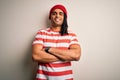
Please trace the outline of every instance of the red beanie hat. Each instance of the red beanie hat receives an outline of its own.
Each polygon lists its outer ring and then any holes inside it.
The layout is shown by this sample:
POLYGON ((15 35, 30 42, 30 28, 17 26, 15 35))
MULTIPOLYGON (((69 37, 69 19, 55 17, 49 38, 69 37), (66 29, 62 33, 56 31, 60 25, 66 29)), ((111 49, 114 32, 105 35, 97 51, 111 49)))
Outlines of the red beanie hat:
POLYGON ((66 15, 67 17, 67 12, 66 8, 62 5, 58 4, 58 5, 53 6, 50 11, 49 16, 49 20, 50 18, 50 16, 52 12, 56 9, 61 9, 66 15))

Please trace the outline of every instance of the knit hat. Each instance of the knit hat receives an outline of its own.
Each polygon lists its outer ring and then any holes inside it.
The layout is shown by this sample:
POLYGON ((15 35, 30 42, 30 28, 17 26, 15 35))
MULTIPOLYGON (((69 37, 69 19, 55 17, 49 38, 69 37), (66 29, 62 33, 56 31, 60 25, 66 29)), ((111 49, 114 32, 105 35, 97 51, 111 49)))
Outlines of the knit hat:
POLYGON ((49 14, 49 18, 50 20, 50 16, 52 12, 56 9, 61 9, 66 15, 67 17, 67 11, 65 7, 63 5, 59 4, 54 6, 53 6, 50 11, 49 14))

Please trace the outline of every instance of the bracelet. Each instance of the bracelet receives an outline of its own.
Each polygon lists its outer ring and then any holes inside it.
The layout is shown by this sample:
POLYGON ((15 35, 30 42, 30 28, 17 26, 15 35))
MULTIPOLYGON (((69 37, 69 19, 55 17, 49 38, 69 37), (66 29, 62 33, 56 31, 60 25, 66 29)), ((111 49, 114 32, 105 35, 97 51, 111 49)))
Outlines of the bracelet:
POLYGON ((45 52, 49 53, 49 51, 50 47, 46 47, 45 50, 45 52))

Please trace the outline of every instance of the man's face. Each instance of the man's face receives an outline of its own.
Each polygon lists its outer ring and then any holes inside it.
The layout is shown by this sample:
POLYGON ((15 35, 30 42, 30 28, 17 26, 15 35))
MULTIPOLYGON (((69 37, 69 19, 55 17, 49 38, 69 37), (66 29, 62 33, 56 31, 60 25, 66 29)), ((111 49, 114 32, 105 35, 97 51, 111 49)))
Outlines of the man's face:
POLYGON ((53 26, 61 26, 63 24, 64 16, 64 12, 63 11, 59 9, 55 9, 51 14, 51 22, 53 26))

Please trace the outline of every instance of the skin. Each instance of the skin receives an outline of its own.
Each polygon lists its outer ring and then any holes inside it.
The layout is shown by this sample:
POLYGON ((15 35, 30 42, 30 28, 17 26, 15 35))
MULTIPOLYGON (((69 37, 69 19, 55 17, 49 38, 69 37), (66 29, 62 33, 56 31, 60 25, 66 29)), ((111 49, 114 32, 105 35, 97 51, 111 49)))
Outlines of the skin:
MULTIPOLYGON (((71 45, 69 49, 65 50, 63 50, 56 48, 50 48, 49 51, 51 53, 46 53, 44 50, 42 45, 36 44, 34 46, 33 44, 32 50, 32 54, 33 60, 34 60, 41 63, 48 63, 58 61, 78 61, 80 59, 81 53, 81 49, 79 45, 75 44, 71 45)), ((50 18, 51 16, 51 29, 54 31, 60 31, 61 27, 62 24, 64 19, 64 15, 63 11, 59 9, 55 9, 51 14, 50 18)))

